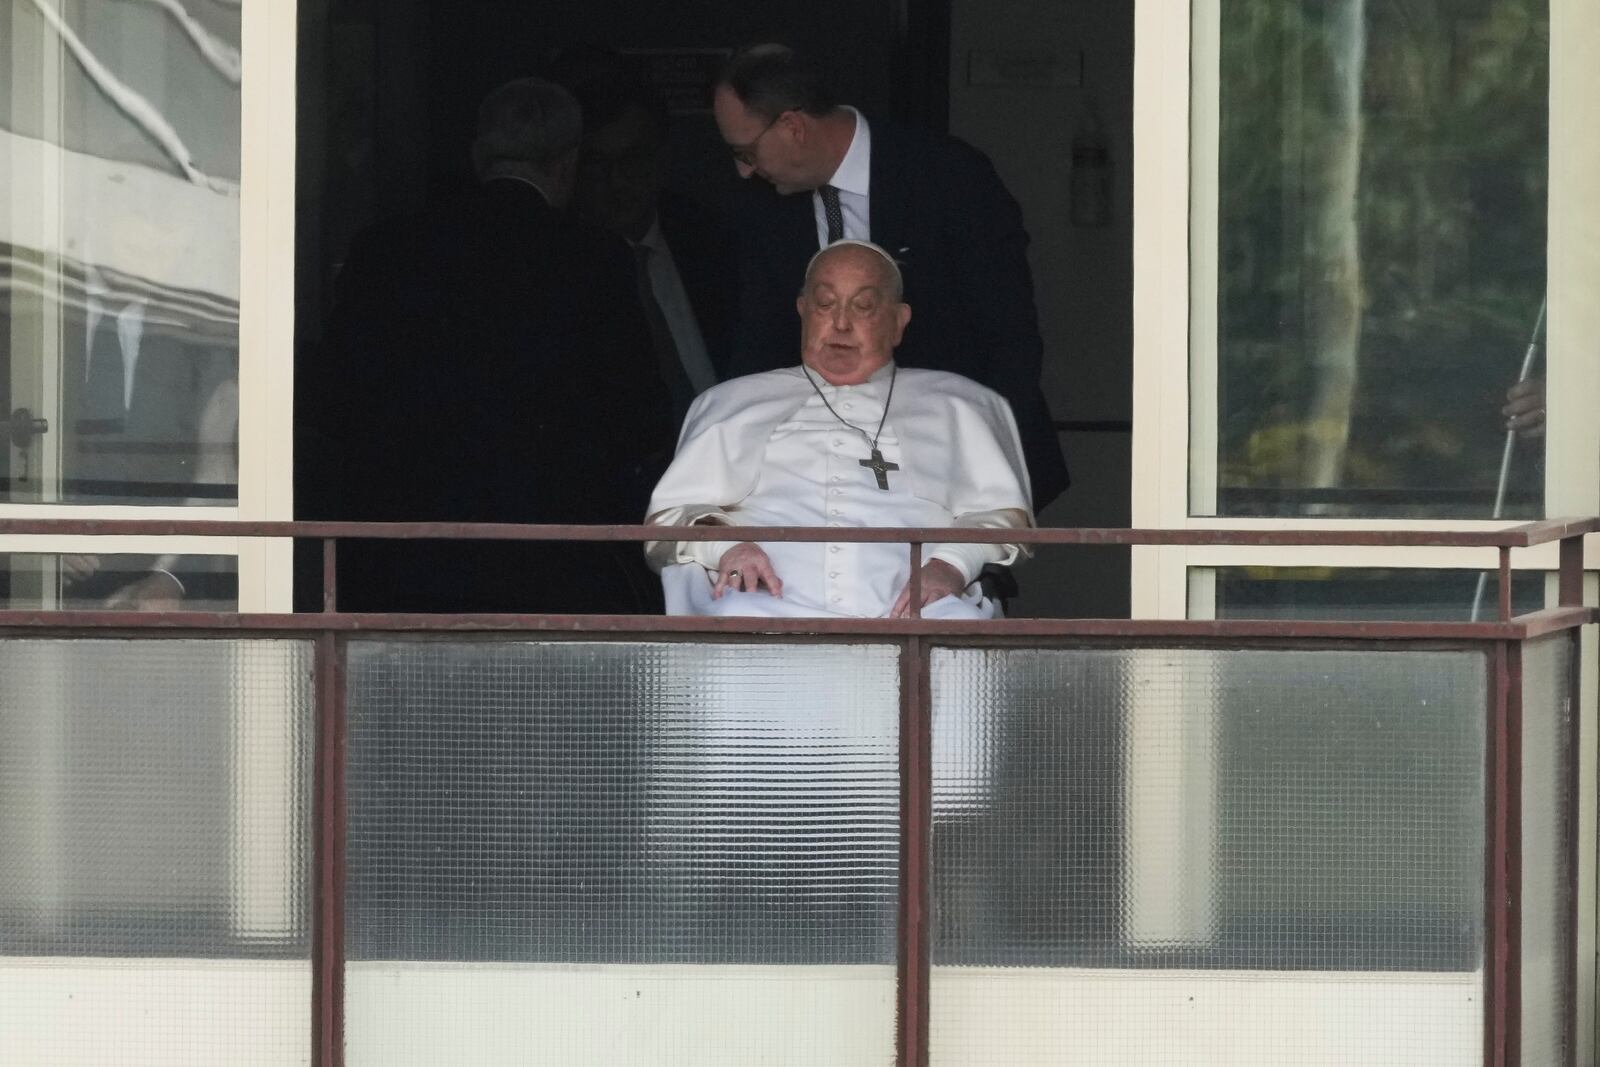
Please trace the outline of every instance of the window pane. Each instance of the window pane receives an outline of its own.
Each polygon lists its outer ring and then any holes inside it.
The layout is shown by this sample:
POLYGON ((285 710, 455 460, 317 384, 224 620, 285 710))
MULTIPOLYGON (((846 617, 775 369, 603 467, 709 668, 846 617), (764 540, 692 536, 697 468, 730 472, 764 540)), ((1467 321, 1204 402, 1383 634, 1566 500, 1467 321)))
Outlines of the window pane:
POLYGON ((123 4, 14 0, 0 6, 0 223, 0 416, 10 428, 0 452, 0 501, 159 504, 233 504, 236 490, 240 125, 239 4, 123 4))
MULTIPOLYGON (((1284 619, 1382 621, 1470 621, 1476 603, 1480 620, 1493 620, 1498 614, 1499 581, 1496 573, 1465 570, 1412 569, 1350 569, 1271 567, 1228 567, 1215 569, 1215 619, 1284 619)), ((1512 579, 1512 608, 1516 615, 1544 608, 1544 574, 1540 572, 1515 572, 1512 579)))
POLYGON ((236 556, 172 554, 83 554, 0 554, 0 608, 11 610, 153 610, 236 611, 238 606, 238 568, 236 556))
MULTIPOLYGON (((1222 0, 1215 72, 1200 62, 1196 102, 1218 106, 1216 264, 1197 264, 1196 278, 1217 278, 1217 291, 1195 294, 1217 302, 1216 455, 1195 454, 1195 464, 1216 464, 1216 499, 1194 499, 1196 513, 1223 515, 1489 517, 1494 511, 1507 437, 1502 410, 1540 324, 1545 290, 1549 39, 1549 0, 1222 0)), ((1517 436, 1511 454, 1502 514, 1521 518, 1543 514, 1543 436, 1517 436)), ((1530 377, 1542 391, 1543 355, 1533 354, 1530 377)))

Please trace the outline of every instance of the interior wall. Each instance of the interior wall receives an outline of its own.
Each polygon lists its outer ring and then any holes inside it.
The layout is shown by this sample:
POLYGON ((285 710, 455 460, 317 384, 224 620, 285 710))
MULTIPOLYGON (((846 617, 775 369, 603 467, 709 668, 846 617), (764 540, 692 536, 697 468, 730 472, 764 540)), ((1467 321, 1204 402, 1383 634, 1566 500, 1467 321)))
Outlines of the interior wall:
MULTIPOLYGON (((1130 520, 1132 383, 1132 117, 1133 5, 1124 0, 953 0, 950 57, 950 130, 987 152, 1021 206, 1032 241, 1030 252, 1046 353, 1044 387, 1056 420, 1077 427, 1063 433, 1073 487, 1039 517, 1043 526, 1127 526, 1130 520), (1070 213, 1073 140, 1098 128, 1108 151, 1110 219, 1104 226, 1075 225, 1070 213)), ((1028 613, 1115 617, 1128 613, 1128 553, 1123 549, 1044 549, 1022 574, 1023 607, 1028 613)))

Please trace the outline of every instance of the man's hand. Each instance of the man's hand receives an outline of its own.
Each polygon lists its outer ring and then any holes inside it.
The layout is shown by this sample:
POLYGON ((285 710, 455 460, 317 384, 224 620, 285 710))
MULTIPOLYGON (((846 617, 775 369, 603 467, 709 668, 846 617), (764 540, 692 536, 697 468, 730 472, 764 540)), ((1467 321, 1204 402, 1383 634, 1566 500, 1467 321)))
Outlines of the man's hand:
POLYGON ((98 555, 86 554, 64 554, 59 557, 64 578, 68 584, 81 582, 91 577, 99 570, 100 563, 98 555))
POLYGON ((727 550, 718 562, 718 576, 712 590, 713 599, 720 599, 727 590, 754 592, 763 584, 773 597, 782 597, 783 584, 765 551, 756 543, 742 542, 727 550))
MULTIPOLYGON (((956 567, 942 560, 934 559, 923 565, 921 572, 921 594, 918 610, 941 598, 961 592, 968 584, 956 567)), ((908 618, 911 613, 911 589, 909 581, 902 590, 889 614, 889 618, 908 618)))
POLYGON ((106 599, 105 607, 109 610, 152 611, 178 611, 183 593, 181 585, 169 574, 159 571, 153 571, 116 591, 106 599))
POLYGON ((1528 378, 1516 384, 1507 391, 1506 402, 1501 413, 1506 416, 1506 429, 1515 432, 1518 436, 1531 438, 1543 436, 1545 431, 1546 382, 1541 378, 1528 378))

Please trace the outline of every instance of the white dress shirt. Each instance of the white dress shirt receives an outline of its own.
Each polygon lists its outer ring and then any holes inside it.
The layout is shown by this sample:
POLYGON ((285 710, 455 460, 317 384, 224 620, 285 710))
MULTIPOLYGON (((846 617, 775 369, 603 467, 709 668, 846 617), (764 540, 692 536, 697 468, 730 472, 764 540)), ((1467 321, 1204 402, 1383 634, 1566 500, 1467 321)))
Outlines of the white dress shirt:
MULTIPOLYGON (((870 225, 870 176, 871 134, 867 121, 859 111, 847 106, 855 119, 855 130, 849 149, 828 183, 838 190, 844 229, 843 236, 848 239, 869 240, 871 236, 870 225)), ((813 204, 820 248, 828 243, 828 231, 825 211, 820 193, 813 191, 813 204)))
POLYGON ((638 244, 651 250, 646 262, 651 288, 670 332, 684 370, 697 395, 716 384, 717 378, 689 298, 657 219, 638 244))
MULTIPOLYGON (((113 316, 122 357, 123 387, 123 407, 125 411, 131 404, 132 389, 141 347, 145 321, 146 300, 138 299, 128 302, 118 311, 113 312, 106 304, 111 298, 110 292, 98 271, 90 266, 86 273, 86 322, 85 353, 93 353, 94 339, 102 321, 108 314, 113 316)), ((87 357, 84 362, 84 381, 86 385, 91 371, 90 361, 87 357)))

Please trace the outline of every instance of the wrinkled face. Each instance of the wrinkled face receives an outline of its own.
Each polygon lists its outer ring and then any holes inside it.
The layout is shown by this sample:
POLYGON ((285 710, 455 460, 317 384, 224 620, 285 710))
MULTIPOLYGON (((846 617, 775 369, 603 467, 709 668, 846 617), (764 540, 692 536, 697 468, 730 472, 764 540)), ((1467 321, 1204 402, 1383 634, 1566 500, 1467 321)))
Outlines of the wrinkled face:
POLYGON ((770 182, 779 193, 786 195, 814 189, 820 182, 813 180, 813 167, 808 159, 803 124, 795 112, 784 112, 769 122, 761 115, 748 109, 729 86, 722 85, 714 93, 713 111, 720 133, 732 152, 738 173, 743 178, 758 176, 770 182))
POLYGON ((855 246, 842 246, 820 255, 796 305, 802 320, 802 362, 833 385, 859 385, 890 361, 912 312, 909 306, 894 299, 891 271, 881 256, 871 250, 855 246))

